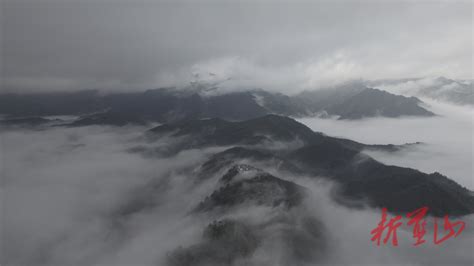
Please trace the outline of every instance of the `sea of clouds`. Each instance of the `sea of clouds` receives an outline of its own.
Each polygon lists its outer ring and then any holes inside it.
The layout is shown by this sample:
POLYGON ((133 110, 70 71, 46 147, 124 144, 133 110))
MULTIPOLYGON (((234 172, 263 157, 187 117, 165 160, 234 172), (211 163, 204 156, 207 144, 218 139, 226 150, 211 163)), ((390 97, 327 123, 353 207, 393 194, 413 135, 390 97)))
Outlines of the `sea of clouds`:
POLYGON ((439 172, 453 179, 462 185, 470 189, 474 189, 473 160, 474 143, 473 126, 474 109, 470 107, 462 107, 426 99, 422 99, 426 104, 426 108, 435 113, 434 117, 371 118, 355 121, 314 118, 304 118, 298 120, 315 131, 320 131, 329 135, 342 137, 370 144, 401 144, 419 142, 423 144, 410 147, 399 152, 391 153, 376 151, 367 151, 367 153, 383 163, 414 168, 428 173, 439 172))
MULTIPOLYGON (((218 176, 197 184, 193 173, 211 154, 223 149, 187 150, 168 158, 145 156, 131 151, 134 147, 147 144, 143 137, 144 127, 125 127, 121 128, 93 126, 79 128, 15 129, 2 131, 2 180, 0 193, 2 210, 2 262, 7 265, 164 265, 168 254, 179 246, 186 247, 198 241, 204 228, 211 220, 198 216, 189 215, 189 211, 215 188, 218 176)), ((312 192, 306 203, 310 213, 323 223, 328 233, 329 248, 319 263, 350 265, 371 263, 406 264, 472 264, 473 231, 471 227, 474 221, 472 216, 462 218, 467 224, 465 231, 457 238, 438 246, 432 244, 432 219, 428 224, 427 244, 421 247, 412 247, 411 228, 405 227, 399 232, 400 247, 376 247, 370 240, 370 232, 380 220, 380 209, 353 210, 341 207, 329 199, 330 185, 310 178, 281 173, 266 169, 281 177, 309 188, 312 192)), ((418 168, 425 171, 437 170, 455 179, 463 185, 469 185, 461 177, 463 173, 469 173, 467 161, 457 161, 454 151, 437 152, 437 134, 434 126, 438 120, 444 121, 447 117, 427 119, 426 125, 419 125, 423 120, 411 119, 390 120, 378 119, 357 123, 326 120, 310 120, 318 125, 303 121, 314 128, 332 135, 344 136, 371 143, 401 143, 409 141, 425 141, 427 145, 398 154, 371 154, 380 160, 418 168), (417 125, 428 131, 407 133, 414 129, 417 125), (359 130, 374 130, 370 135, 359 130), (388 134, 396 127, 398 134, 388 134), (432 125, 429 131, 427 125, 432 125)), ((289 260, 273 254, 275 250, 262 247, 252 257, 238 265, 284 265, 289 260)), ((250 208, 239 215, 263 220, 269 211, 250 208)), ((461 137, 466 135, 459 132, 451 138, 456 148, 460 148, 461 137)), ((446 135, 450 129, 454 135, 452 127, 444 127, 446 135)), ((453 127, 457 123, 448 119, 453 127)))

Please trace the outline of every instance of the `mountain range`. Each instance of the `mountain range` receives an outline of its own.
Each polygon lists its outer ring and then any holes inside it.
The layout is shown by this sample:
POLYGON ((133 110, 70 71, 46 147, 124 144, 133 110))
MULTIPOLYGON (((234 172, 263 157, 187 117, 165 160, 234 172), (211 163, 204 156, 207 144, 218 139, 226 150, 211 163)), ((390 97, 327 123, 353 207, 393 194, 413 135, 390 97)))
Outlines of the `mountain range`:
MULTIPOLYGON (((405 147, 392 145, 369 145, 345 139, 335 138, 312 130, 290 118, 276 115, 266 115, 261 117, 243 121, 228 121, 221 119, 197 119, 168 123, 151 128, 144 133, 148 145, 132 151, 147 157, 171 157, 182 151, 219 147, 218 151, 203 156, 202 161, 197 167, 188 170, 196 187, 205 184, 212 184, 211 192, 194 204, 188 215, 212 220, 202 228, 202 234, 195 243, 177 247, 167 256, 167 265, 176 266, 207 265, 229 265, 252 256, 257 249, 275 241, 284 253, 280 255, 286 265, 305 265, 324 261, 332 239, 321 219, 310 210, 309 200, 313 192, 304 183, 305 178, 333 184, 330 195, 334 202, 347 208, 387 208, 390 213, 403 215, 422 207, 429 207, 429 215, 440 217, 447 215, 460 216, 474 213, 474 193, 439 173, 423 173, 415 169, 386 165, 365 154, 364 150, 371 149, 395 152, 405 147), (251 211, 254 207, 263 215, 252 219, 238 213, 242 210, 251 211), (153 144, 164 140, 169 145, 156 148, 153 144)), ((157 195, 148 185, 121 214, 125 216, 153 207, 156 202, 150 199, 157 195)))
POLYGON ((175 139, 168 147, 157 149, 150 148, 148 155, 160 155, 169 156, 183 150, 218 146, 230 148, 211 157, 209 161, 203 164, 199 179, 205 179, 206 175, 211 175, 246 159, 253 162, 267 163, 279 171, 306 175, 335 182, 339 186, 333 197, 339 202, 354 204, 359 201, 374 207, 386 207, 394 213, 402 213, 425 206, 429 206, 431 214, 439 216, 446 215, 466 215, 474 212, 474 196, 470 191, 439 173, 426 174, 414 169, 385 165, 363 153, 364 149, 394 150, 392 145, 368 145, 345 139, 330 137, 312 130, 290 118, 274 115, 267 115, 259 118, 238 122, 231 122, 218 119, 197 120, 160 125, 147 131, 146 135, 150 142, 165 137, 171 137, 175 139))
MULTIPOLYGON (((411 145, 424 145, 420 142, 401 145, 368 144, 330 136, 314 131, 290 117, 268 113, 270 109, 277 113, 288 112, 294 115, 303 115, 323 109, 332 114, 338 113, 341 119, 362 119, 362 114, 394 116, 398 107, 408 111, 420 110, 416 99, 403 97, 372 89, 362 88, 358 90, 337 90, 340 95, 330 100, 332 93, 322 90, 314 94, 326 95, 328 100, 311 102, 307 92, 292 97, 259 90, 207 96, 198 93, 174 92, 164 89, 131 94, 122 94, 101 96, 92 91, 77 93, 77 99, 64 94, 43 98, 40 104, 29 98, 33 104, 2 121, 4 125, 38 126, 42 127, 141 124, 147 127, 135 127, 142 132, 140 146, 132 147, 126 151, 149 159, 162 158, 172 159, 181 152, 192 151, 200 152, 200 158, 196 165, 173 171, 184 172, 191 189, 206 187, 206 191, 191 206, 186 215, 200 221, 202 233, 190 241, 178 243, 169 250, 162 265, 176 266, 234 265, 253 257, 260 249, 279 250, 278 261, 284 265, 308 265, 324 262, 334 241, 332 234, 315 210, 311 200, 315 193, 308 184, 308 179, 317 184, 330 184, 330 202, 348 209, 375 208, 387 208, 390 213, 403 215, 423 207, 429 207, 428 214, 435 217, 468 215, 474 213, 474 193, 440 173, 425 173, 414 169, 383 164, 366 154, 366 150, 397 152, 411 145), (99 109, 109 106, 107 110, 68 121, 57 117, 20 117, 29 113, 39 115, 70 115, 82 113, 85 106, 99 109), (378 103, 366 108, 368 96, 385 103, 386 108, 380 110, 378 103), (161 122, 155 126, 148 125, 150 121, 161 122), (53 105, 41 105, 51 101, 53 105)), ((138 215, 152 211, 163 203, 160 197, 167 188, 167 179, 171 180, 182 173, 165 174, 165 182, 154 183, 153 179, 134 190, 107 218, 113 231, 121 235, 138 215)), ((11 96, 21 102, 24 96, 11 96)))
POLYGON ((168 123, 185 119, 218 118, 229 120, 244 120, 258 117, 268 114, 276 114, 294 117, 319 116, 334 116, 340 119, 359 119, 368 117, 433 116, 434 114, 422 107, 422 102, 416 98, 396 95, 376 89, 369 88, 357 83, 351 83, 335 88, 304 92, 290 96, 258 89, 252 89, 223 93, 213 91, 209 93, 202 85, 193 85, 181 90, 170 88, 153 89, 142 92, 115 93, 103 95, 94 90, 65 93, 9 94, 0 94, 0 113, 8 118, 25 118, 65 115, 72 115, 79 116, 78 120, 74 121, 73 126, 100 124, 118 125, 135 124, 144 124, 148 122, 168 123))

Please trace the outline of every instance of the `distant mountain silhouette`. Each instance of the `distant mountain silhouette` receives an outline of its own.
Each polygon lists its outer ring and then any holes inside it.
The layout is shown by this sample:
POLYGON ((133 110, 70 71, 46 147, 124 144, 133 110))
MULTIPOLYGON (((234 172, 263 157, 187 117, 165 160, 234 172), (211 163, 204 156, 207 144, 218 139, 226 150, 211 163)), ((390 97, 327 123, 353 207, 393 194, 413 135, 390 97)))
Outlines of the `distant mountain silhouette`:
POLYGON ((396 95, 383 91, 366 87, 360 82, 348 84, 334 88, 302 92, 294 97, 310 108, 311 112, 337 116, 341 119, 359 119, 369 117, 378 117, 423 116, 433 116, 434 114, 420 106, 422 102, 418 99, 414 97, 407 97, 396 95))
POLYGON ((419 106, 421 101, 414 97, 408 98, 403 96, 395 95, 380 90, 367 88, 341 103, 329 107, 329 113, 339 115, 340 119, 358 119, 366 117, 374 117, 378 116, 383 117, 416 116, 433 116, 433 113, 419 106))
POLYGON ((229 120, 245 120, 258 117, 267 114, 277 114, 296 117, 310 116, 323 114, 339 116, 343 119, 357 119, 367 117, 381 116, 396 117, 406 115, 426 116, 433 114, 419 106, 421 102, 415 98, 408 98, 364 87, 359 84, 350 84, 340 87, 301 93, 294 96, 289 96, 257 89, 252 89, 221 94, 203 94, 203 89, 190 88, 186 89, 162 88, 138 92, 118 93, 103 95, 93 90, 67 93, 7 94, 0 94, 0 114, 16 117, 28 116, 73 115, 81 116, 81 120, 71 125, 78 126, 97 124, 111 125, 142 124, 146 122, 156 122, 165 123, 187 119, 208 118, 219 118, 229 120))

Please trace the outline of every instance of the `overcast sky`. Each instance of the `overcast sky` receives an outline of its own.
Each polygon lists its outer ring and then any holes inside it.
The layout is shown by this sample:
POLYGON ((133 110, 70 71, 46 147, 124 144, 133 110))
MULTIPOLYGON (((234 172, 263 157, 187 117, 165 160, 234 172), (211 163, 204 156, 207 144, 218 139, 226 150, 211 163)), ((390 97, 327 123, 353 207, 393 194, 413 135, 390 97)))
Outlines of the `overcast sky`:
POLYGON ((97 89, 141 89, 184 84, 200 73, 199 79, 224 79, 245 80, 244 84, 287 90, 307 89, 350 79, 362 78, 367 79, 414 77, 443 75, 452 78, 472 78, 472 46, 473 26, 471 1, 457 2, 453 1, 433 2, 382 1, 286 3, 219 1, 168 2, 160 1, 140 1, 8 0, 2 2, 2 86, 7 91, 28 91, 97 89))

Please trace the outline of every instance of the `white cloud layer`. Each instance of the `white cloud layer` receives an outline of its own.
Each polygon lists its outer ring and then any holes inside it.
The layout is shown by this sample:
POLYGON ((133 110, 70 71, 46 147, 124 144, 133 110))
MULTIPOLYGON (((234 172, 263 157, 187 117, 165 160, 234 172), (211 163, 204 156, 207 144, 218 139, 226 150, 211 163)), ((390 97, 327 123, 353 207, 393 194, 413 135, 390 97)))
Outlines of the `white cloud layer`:
POLYGON ((474 135, 474 109, 470 107, 461 107, 425 99, 423 100, 429 104, 428 109, 438 115, 430 118, 415 118, 409 117, 393 119, 389 118, 373 118, 355 121, 309 118, 298 120, 316 131, 320 131, 331 135, 343 137, 371 144, 401 144, 419 142, 425 143, 397 153, 388 153, 371 151, 367 152, 373 157, 387 164, 411 167, 429 173, 436 171, 448 176, 469 189, 474 189, 474 171, 473 167, 474 135))
MULTIPOLYGON (((134 265, 162 265, 170 251, 180 245, 185 247, 198 241, 204 227, 210 222, 211 218, 189 215, 188 211, 213 191, 218 175, 198 186, 193 180, 192 170, 205 160, 207 154, 216 150, 190 150, 169 158, 147 158, 126 150, 143 143, 141 137, 144 128, 83 127, 79 128, 56 128, 44 130, 19 130, 2 132, 2 171, 4 175, 0 188, 2 212, 2 261, 7 265, 134 265)), ((350 210, 339 206, 328 199, 328 185, 309 178, 278 173, 279 177, 296 182, 309 188, 313 192, 307 202, 310 207, 305 215, 311 214, 323 222, 328 231, 329 248, 325 253, 324 263, 348 265, 360 264, 429 265, 439 264, 472 265, 473 231, 474 216, 462 217, 468 226, 458 238, 452 239, 439 247, 432 244, 432 219, 428 225, 427 244, 417 248, 412 246, 411 228, 405 227, 398 231, 400 247, 375 247, 370 240, 370 232, 380 219, 380 210, 350 210)), ((370 142, 382 142, 377 137, 383 132, 388 135, 382 141, 399 142, 416 140, 414 124, 434 132, 436 123, 435 119, 420 125, 418 120, 403 120, 397 121, 372 120, 363 122, 361 127, 344 125, 345 131, 341 131, 336 122, 328 122, 317 128, 335 135, 350 135, 359 140, 370 142), (394 126, 399 134, 388 134, 387 130, 394 132, 394 126)), ((437 146, 438 134, 428 134, 428 148, 423 151, 424 157, 408 152, 401 158, 379 155, 375 156, 385 161, 398 160, 403 164, 410 163, 424 170, 431 167, 439 167, 451 177, 458 178, 441 159, 450 160, 457 167, 465 167, 466 161, 459 161, 465 150, 456 155, 449 150, 439 150, 437 146), (429 166, 427 160, 435 165, 429 166)), ((285 260, 284 255, 276 256, 273 247, 278 246, 279 237, 272 238, 273 230, 261 231, 276 242, 261 246, 247 262, 251 265, 275 265, 285 260)), ((248 208, 230 215, 260 220, 268 219, 273 211, 263 208, 248 208)), ((455 131, 460 128, 445 133, 454 134, 451 143, 457 148, 465 135, 455 131)), ((452 120, 460 117, 453 115, 448 117, 452 120)), ((453 121, 450 127, 460 121, 453 121)), ((459 173, 468 171, 463 168, 459 173)))

